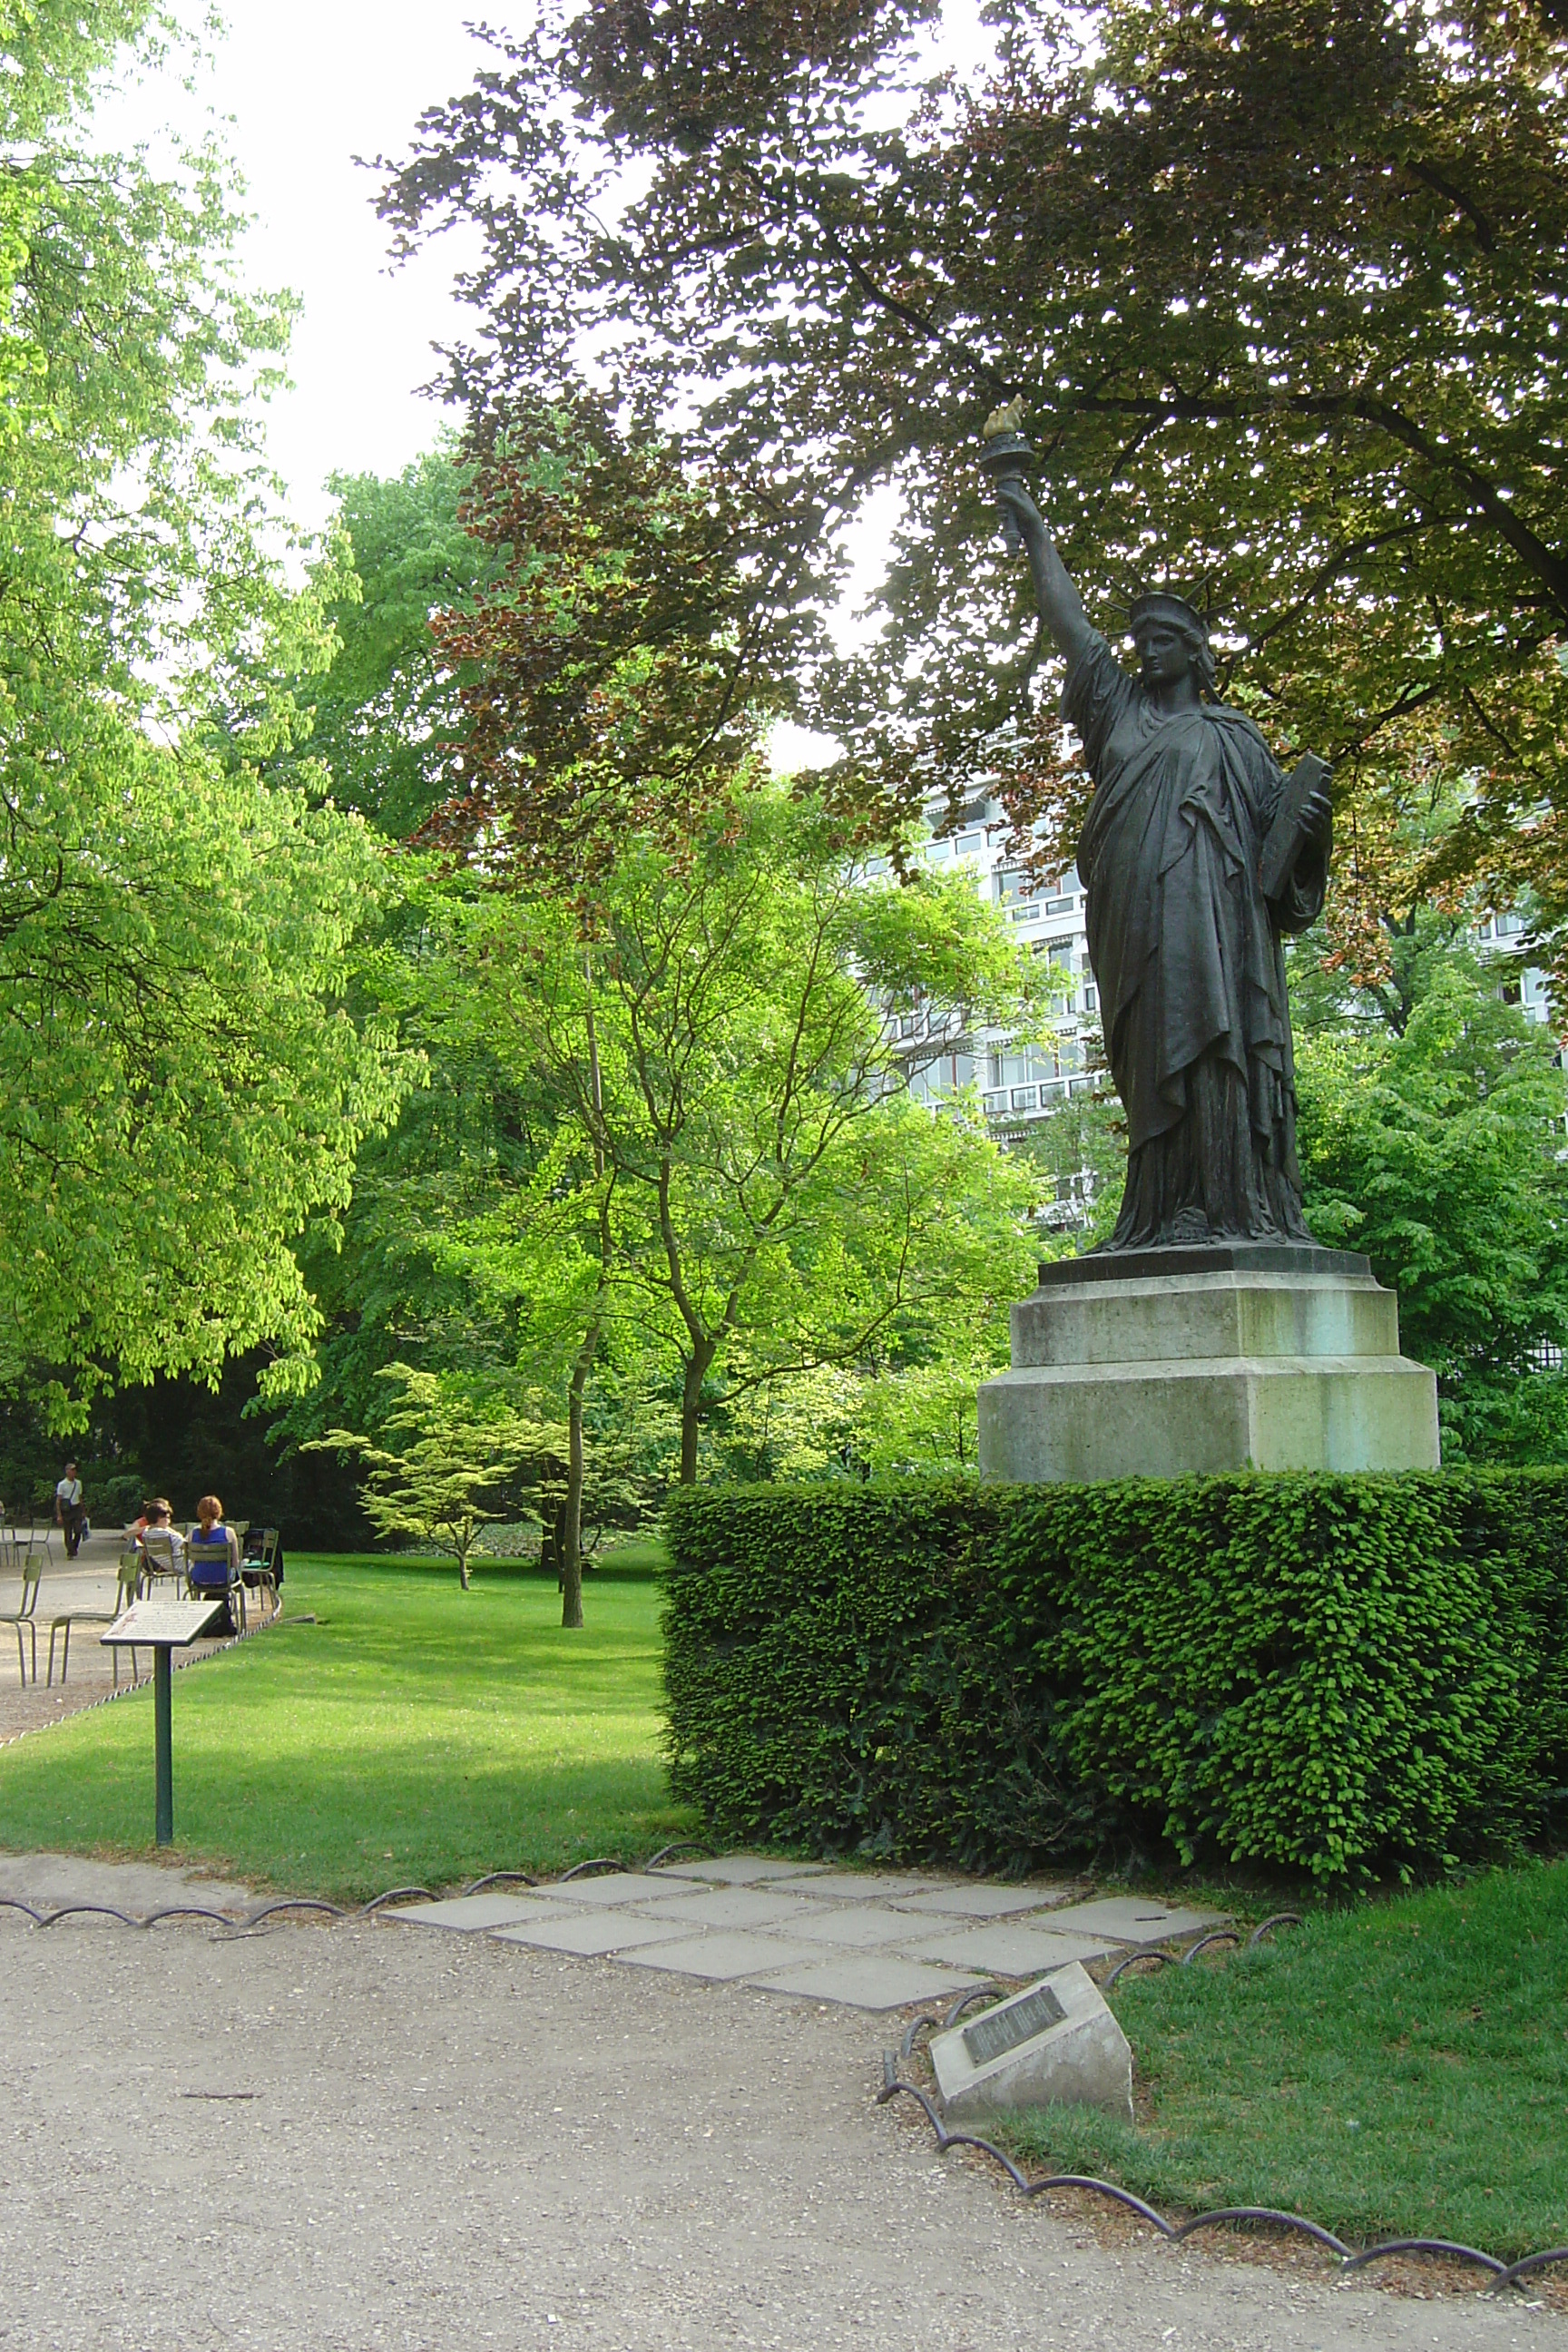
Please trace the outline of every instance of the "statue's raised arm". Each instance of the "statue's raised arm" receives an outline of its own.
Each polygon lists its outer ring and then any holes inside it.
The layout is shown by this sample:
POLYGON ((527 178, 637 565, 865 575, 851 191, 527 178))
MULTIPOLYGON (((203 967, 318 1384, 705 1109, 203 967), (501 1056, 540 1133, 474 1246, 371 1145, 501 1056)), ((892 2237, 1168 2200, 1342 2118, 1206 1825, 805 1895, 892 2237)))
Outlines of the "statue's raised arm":
POLYGON ((1078 660, 1093 634, 1078 591, 1051 537, 1039 507, 1021 476, 1005 474, 995 481, 996 494, 1005 514, 1012 518, 1027 553, 1039 612, 1055 644, 1070 667, 1078 660))
POLYGON ((1023 465, 1034 454, 1021 429, 1023 403, 1016 401, 994 412, 986 421, 981 464, 990 478, 1002 509, 1008 546, 1016 551, 1020 545, 1027 551, 1039 612, 1056 646, 1072 667, 1093 636, 1080 599, 1025 478, 1023 465))

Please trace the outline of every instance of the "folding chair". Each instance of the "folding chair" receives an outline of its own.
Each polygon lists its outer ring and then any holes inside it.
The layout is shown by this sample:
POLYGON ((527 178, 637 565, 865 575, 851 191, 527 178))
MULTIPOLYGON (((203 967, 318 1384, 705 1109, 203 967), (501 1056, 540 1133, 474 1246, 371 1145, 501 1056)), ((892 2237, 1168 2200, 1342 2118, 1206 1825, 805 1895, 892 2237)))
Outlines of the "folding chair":
POLYGON ((21 1571, 21 1591, 18 1610, 11 1612, 0 1612, 0 1624, 9 1624, 16 1632, 18 1647, 19 1675, 24 1688, 27 1679, 23 1636, 26 1633, 31 1660, 33 1684, 37 1683, 37 1636, 36 1609, 42 1564, 29 1554, 23 1561, 21 1571))
MULTIPOLYGON (((61 1650, 61 1685, 68 1680, 70 1634, 73 1622, 111 1624, 137 1598, 142 1562, 133 1547, 120 1555, 116 1604, 111 1612, 75 1611, 50 1621, 47 1687, 52 1687, 57 1636, 64 1631, 61 1650)), ((111 1647, 115 1687, 118 1688, 119 1645, 111 1647)), ((132 1650, 132 1683, 139 1677, 135 1648, 132 1650)))
POLYGON ((221 1592, 226 1600, 235 1634, 243 1634, 246 1630, 246 1592, 242 1572, 235 1566, 226 1538, 217 1542, 204 1541, 198 1535, 186 1545, 187 1589, 193 1596, 208 1597, 221 1592))
POLYGON ((184 1579, 184 1570, 171 1529, 148 1528, 142 1538, 143 1559, 142 1570, 143 1589, 150 1592, 158 1581, 165 1578, 174 1580, 177 1586, 184 1579))
POLYGON ((247 1586, 253 1586, 268 1599, 270 1615, 277 1615, 279 1606, 276 1563, 281 1532, 276 1528, 250 1525, 243 1538, 241 1572, 247 1586))

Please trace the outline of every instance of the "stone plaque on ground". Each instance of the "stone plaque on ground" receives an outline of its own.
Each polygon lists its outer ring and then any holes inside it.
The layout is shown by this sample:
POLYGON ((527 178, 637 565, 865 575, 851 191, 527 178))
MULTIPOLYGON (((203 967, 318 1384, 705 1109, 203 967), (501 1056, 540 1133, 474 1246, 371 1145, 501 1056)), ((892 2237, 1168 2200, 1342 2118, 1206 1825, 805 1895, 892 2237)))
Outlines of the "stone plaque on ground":
POLYGON ((1008 2109, 1058 2104, 1089 2105, 1131 2120, 1131 2050, 1105 2001, 1081 1965, 1075 1963, 1055 1970, 1047 1982, 1030 1988, 963 2025, 932 2038, 931 2053, 947 2117, 957 2120, 1008 2109))
POLYGON ((100 1636, 100 1643, 109 1645, 184 1646, 197 1639, 226 1605, 226 1596, 221 1594, 186 1601, 148 1598, 135 1601, 100 1636))
POLYGON ((1016 2000, 1005 2002, 963 2029, 964 2045, 973 2063, 980 2068, 1065 2021, 1067 2012, 1048 1983, 1043 1983, 1016 2000))

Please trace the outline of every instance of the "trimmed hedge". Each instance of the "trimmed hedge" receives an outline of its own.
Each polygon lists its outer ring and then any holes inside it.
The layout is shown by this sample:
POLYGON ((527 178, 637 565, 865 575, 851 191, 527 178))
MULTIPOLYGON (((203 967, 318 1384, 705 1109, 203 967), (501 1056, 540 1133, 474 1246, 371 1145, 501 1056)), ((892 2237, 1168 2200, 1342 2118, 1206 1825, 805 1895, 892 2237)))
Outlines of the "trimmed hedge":
POLYGON ((720 1835, 808 1850, 1019 1871, 1068 1853, 1153 1851, 1305 1870, 1326 1881, 1444 1866, 1464 1857, 1516 1850, 1542 1832, 1568 1780, 1568 1471, 1465 1470, 1351 1477, 1281 1474, 1008 1489, 952 1485, 679 1490, 667 1508, 666 1667, 671 1781, 720 1835))

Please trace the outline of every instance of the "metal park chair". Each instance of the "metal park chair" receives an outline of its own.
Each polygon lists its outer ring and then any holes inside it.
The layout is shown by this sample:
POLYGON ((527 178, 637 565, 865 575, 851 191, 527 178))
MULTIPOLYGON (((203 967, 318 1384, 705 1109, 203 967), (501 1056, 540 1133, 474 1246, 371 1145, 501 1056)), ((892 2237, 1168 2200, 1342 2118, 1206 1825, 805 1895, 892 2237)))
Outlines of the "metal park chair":
MULTIPOLYGON (((111 1612, 78 1610, 50 1620, 47 1687, 52 1687, 57 1638, 63 1633, 60 1654, 62 1686, 68 1679, 70 1635, 73 1623, 110 1624, 138 1598, 142 1566, 140 1555, 132 1546, 120 1554, 116 1603, 111 1612)), ((114 1685, 117 1689, 120 1649, 114 1645, 110 1653, 113 1664, 114 1685)), ((132 1648, 132 1683, 138 1678, 136 1650, 132 1648)))
POLYGON ((196 1536, 186 1546, 187 1589, 193 1596, 205 1597, 222 1592, 226 1601, 235 1634, 242 1634, 246 1629, 246 1591, 242 1570, 235 1566, 227 1539, 206 1541, 196 1536))
POLYGON ((42 1562, 29 1556, 23 1562, 21 1573, 21 1590, 18 1608, 15 1612, 0 1612, 0 1624, 8 1624, 16 1631, 18 1647, 19 1675, 22 1685, 26 1686, 27 1675, 26 1658, 30 1654, 33 1684, 37 1683, 37 1633, 36 1612, 42 1562), (24 1633, 27 1641, 27 1652, 24 1651, 24 1633))
POLYGON ((149 1528, 144 1532, 142 1542, 143 1559, 142 1570, 143 1589, 151 1593, 163 1579, 172 1580, 177 1589, 184 1580, 185 1570, 172 1531, 166 1528, 149 1528))
POLYGON ((247 1586, 254 1588, 269 1601, 269 1614, 276 1615, 279 1607, 277 1560, 280 1539, 279 1528, 249 1524, 242 1538, 241 1572, 247 1586))

